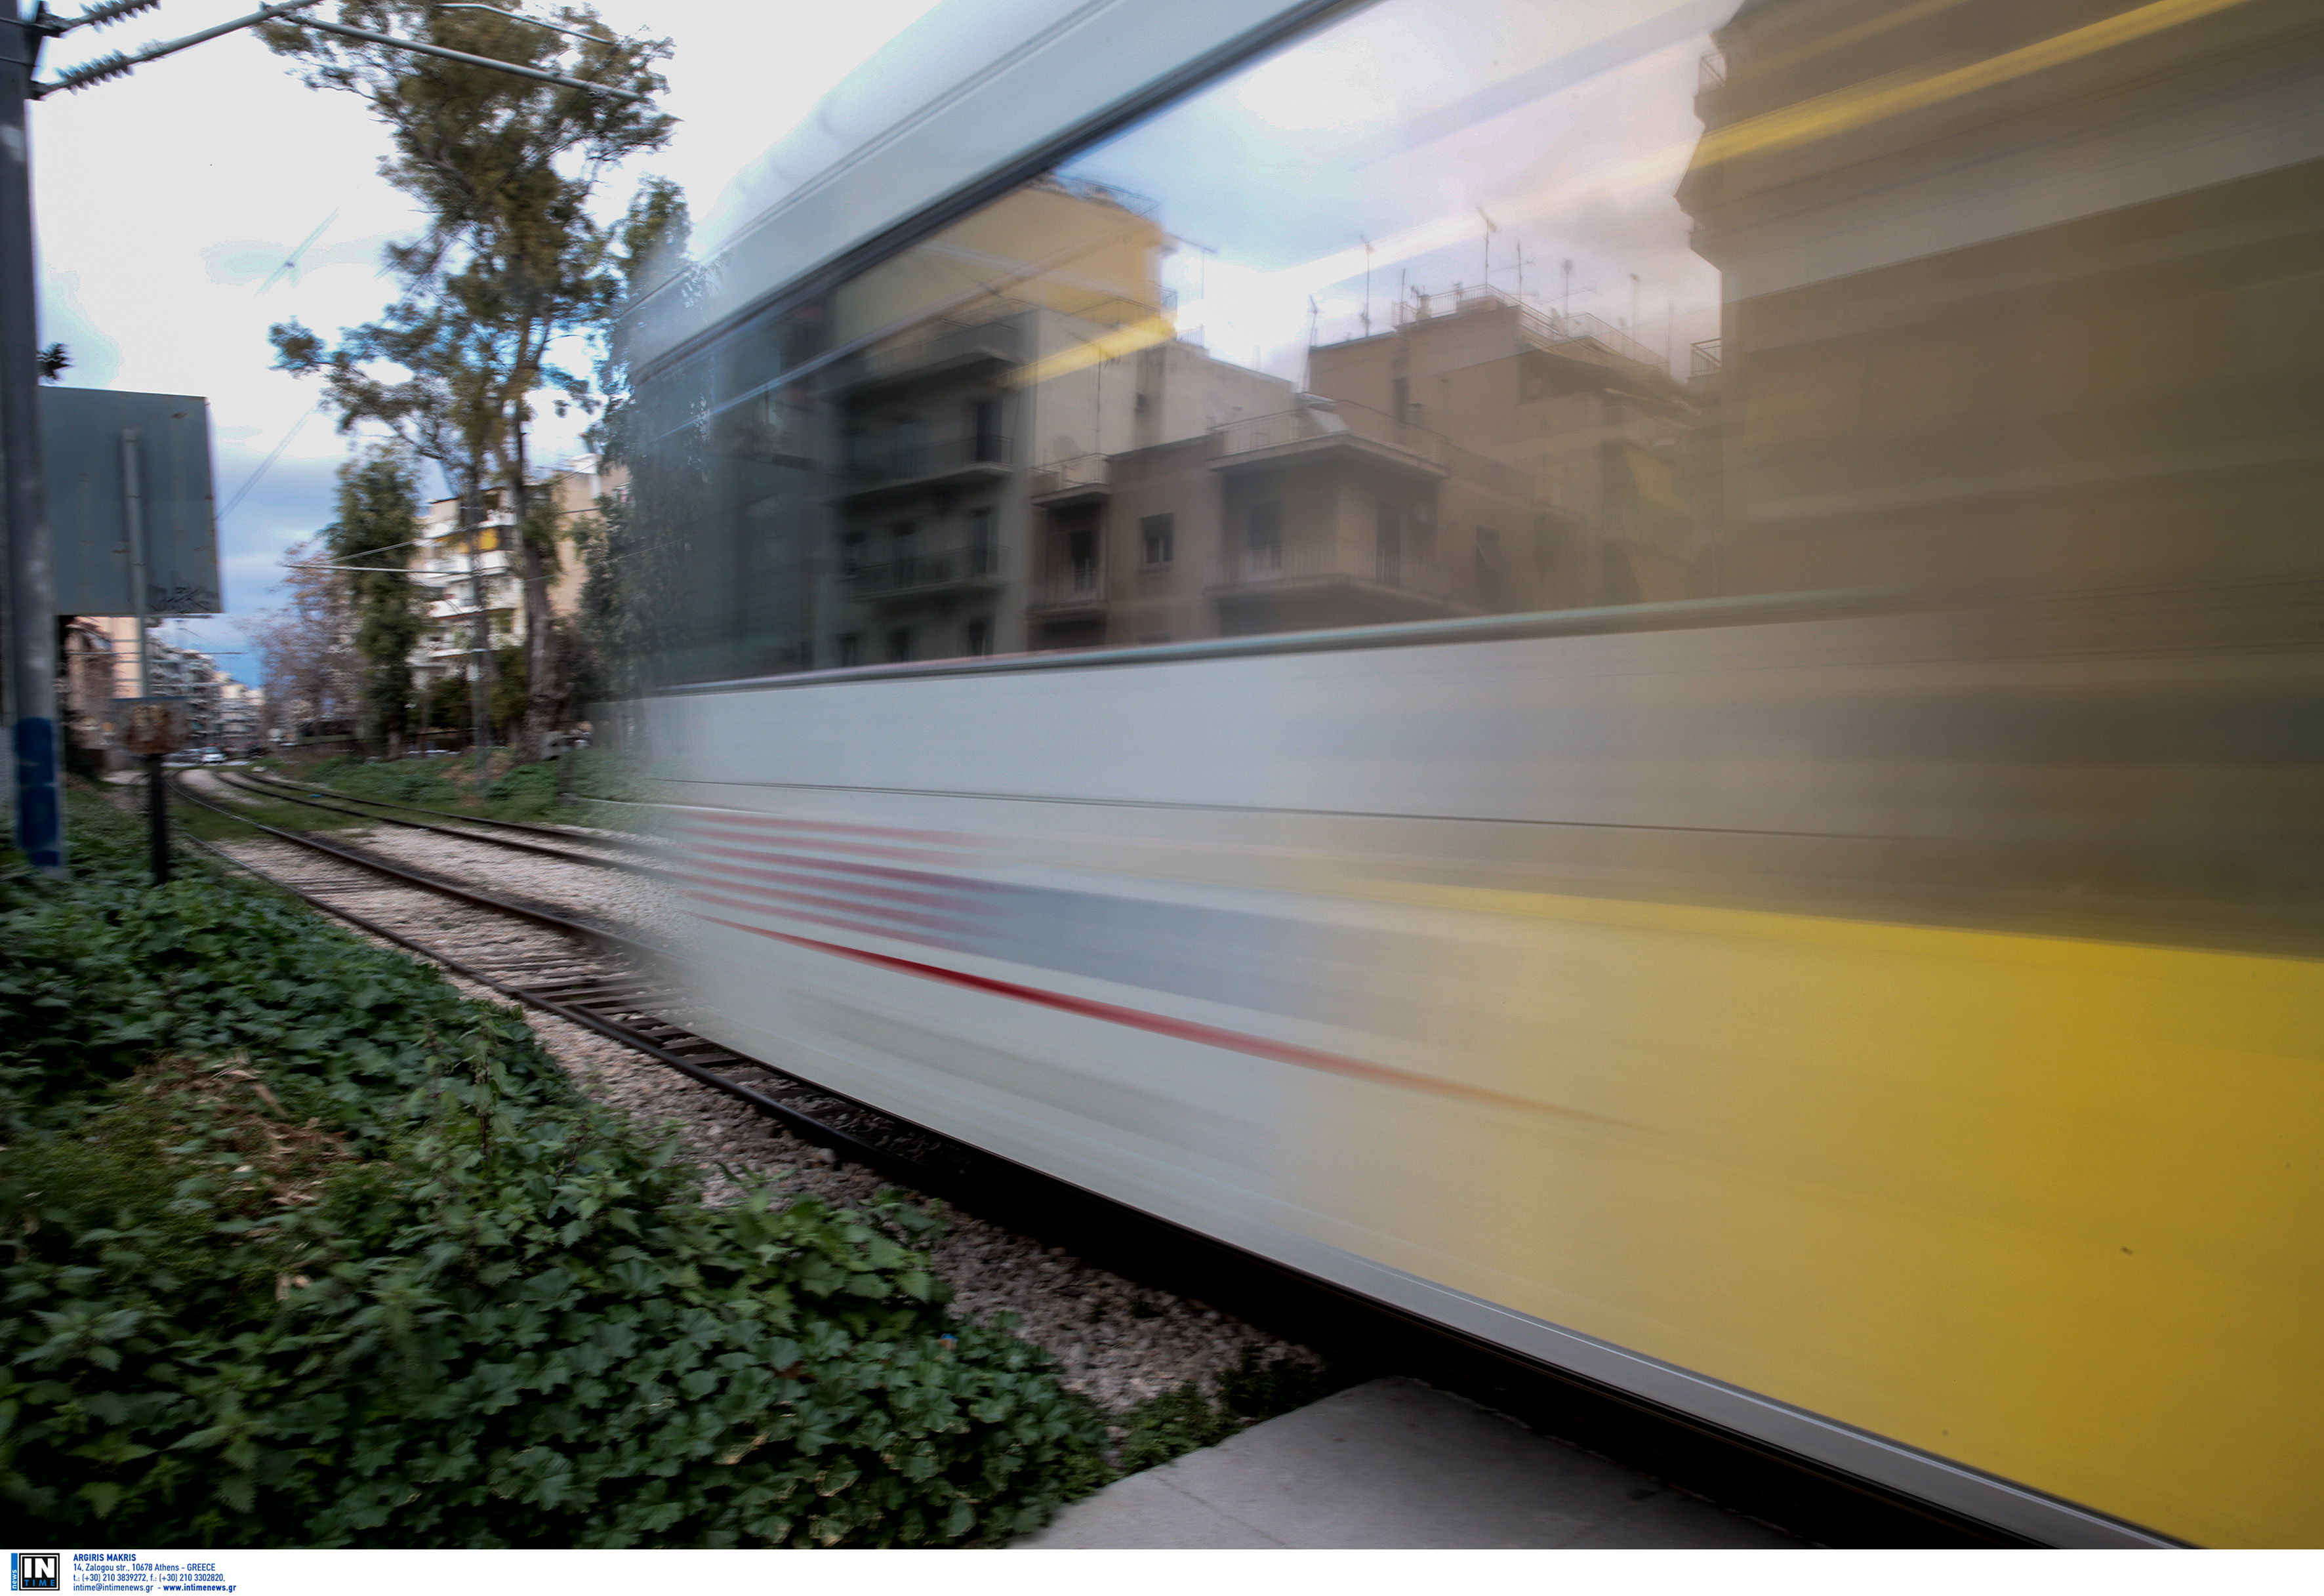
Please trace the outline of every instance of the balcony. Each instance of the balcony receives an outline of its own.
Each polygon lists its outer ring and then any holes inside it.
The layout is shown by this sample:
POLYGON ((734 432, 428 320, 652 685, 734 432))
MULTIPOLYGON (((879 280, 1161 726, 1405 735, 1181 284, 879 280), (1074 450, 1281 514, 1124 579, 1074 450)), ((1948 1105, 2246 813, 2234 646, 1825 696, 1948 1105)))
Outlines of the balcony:
POLYGON ((979 366, 1016 364, 1019 359, 1019 330, 1011 321, 990 321, 972 324, 946 324, 944 331, 917 342, 865 351, 839 364, 832 370, 826 392, 834 395, 854 394, 979 366))
POLYGON ((948 484, 1008 477, 1011 439, 996 434, 985 433, 942 440, 931 440, 862 452, 843 461, 840 475, 843 485, 834 503, 853 503, 948 484))
POLYGON ((1031 496, 1035 503, 1046 508, 1056 508, 1104 499, 1110 489, 1110 457, 1101 454, 1086 453, 1033 469, 1029 475, 1031 496))
POLYGON ((1101 561, 1076 561, 1046 575, 1037 586, 1029 607, 1036 612, 1090 611, 1102 607, 1106 600, 1106 573, 1101 561))
POLYGON ((945 549, 921 551, 892 560, 858 566, 841 576, 851 597, 860 601, 873 601, 939 593, 991 589, 1001 586, 1003 549, 989 544, 972 544, 945 549))
POLYGON ((1434 478, 1449 475, 1450 443, 1442 435, 1355 404, 1319 400, 1292 411, 1227 422, 1213 430, 1219 442, 1211 469, 1223 471, 1244 469, 1294 458, 1345 450, 1372 457, 1375 462, 1434 478))
POLYGON ((1723 340, 1719 337, 1695 342, 1691 346, 1691 379, 1697 380, 1719 374, 1723 369, 1723 340))
POLYGON ((1231 551, 1229 580, 1205 588, 1205 595, 1218 603, 1222 633, 1229 635, 1442 618, 1471 613, 1468 606, 1425 589, 1428 575, 1408 551, 1384 565, 1378 551, 1339 548, 1325 540, 1298 539, 1242 545, 1231 551))

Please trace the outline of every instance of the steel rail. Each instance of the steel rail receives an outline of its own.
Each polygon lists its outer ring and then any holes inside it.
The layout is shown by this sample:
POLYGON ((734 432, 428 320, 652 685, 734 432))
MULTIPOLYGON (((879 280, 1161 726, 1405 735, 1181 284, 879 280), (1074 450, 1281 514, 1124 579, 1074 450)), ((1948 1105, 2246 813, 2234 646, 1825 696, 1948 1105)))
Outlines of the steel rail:
POLYGON ((670 956, 668 952, 612 930, 563 916, 553 911, 450 883, 434 875, 304 834, 270 826, 203 798, 174 776, 169 779, 171 789, 180 797, 230 819, 299 846, 318 852, 410 885, 460 899, 478 908, 528 919, 554 930, 617 946, 650 959, 670 956))
POLYGON ((558 848, 386 815, 380 815, 287 789, 260 788, 221 772, 219 780, 231 787, 256 797, 297 804, 361 819, 426 831, 457 839, 550 857, 571 863, 628 872, 673 881, 682 879, 673 872, 627 861, 595 857, 558 848))
MULTIPOLYGON (((748 1104, 802 1139, 884 1174, 924 1178, 934 1172, 928 1166, 877 1145, 675 1052, 659 1040, 568 1001, 513 983, 228 854, 203 839, 188 836, 198 848, 337 918, 523 1004, 588 1029, 748 1104)), ((170 784, 180 798, 281 840, 389 877, 403 884, 539 923, 587 943, 609 944, 661 957, 661 951, 602 929, 438 881, 310 837, 251 819, 195 793, 173 777, 170 784)), ((804 1082, 816 1093, 881 1118, 913 1134, 944 1142, 938 1134, 804 1082)), ((739 1055, 729 1056, 746 1066, 780 1075, 770 1066, 739 1055)))
MULTIPOLYGON (((465 815, 399 800, 388 800, 333 791, 333 796, 352 802, 398 808, 459 821, 463 824, 495 827, 612 848, 654 853, 661 851, 656 844, 635 838, 614 836, 595 836, 572 828, 465 815)), ((312 789, 247 770, 235 772, 240 778, 272 787, 308 791, 312 789)), ((632 802, 629 800, 591 799, 595 802, 632 802)))

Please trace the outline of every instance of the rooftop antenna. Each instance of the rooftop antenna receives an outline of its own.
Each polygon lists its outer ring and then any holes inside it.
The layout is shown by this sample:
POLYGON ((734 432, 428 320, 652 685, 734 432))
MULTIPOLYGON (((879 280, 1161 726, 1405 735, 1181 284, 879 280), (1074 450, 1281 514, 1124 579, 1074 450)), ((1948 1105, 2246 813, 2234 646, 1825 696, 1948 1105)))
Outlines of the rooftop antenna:
POLYGON ((1573 265, 1572 258, 1565 258, 1561 261, 1563 278, 1563 283, 1561 294, 1561 319, 1570 319, 1571 280, 1573 265))
POLYGON ((1373 246, 1368 237, 1362 237, 1365 257, 1364 280, 1364 300, 1361 322, 1364 337, 1369 337, 1371 332, 1371 318, 1370 301, 1373 246))
POLYGON ((1312 355, 1317 341, 1319 310, 1314 297, 1311 293, 1307 298, 1309 318, 1307 346, 1308 352, 1303 370, 1302 391, 1310 389, 1312 377, 1312 355))
POLYGON ((1482 291, 1489 294, 1490 262, 1490 247, 1493 235, 1499 229, 1488 213, 1481 208, 1478 208, 1477 213, 1484 222, 1486 230, 1482 240, 1483 262, 1482 291))
POLYGON ((1407 307, 1408 291, 1406 283, 1407 269, 1400 266, 1397 315, 1397 325, 1400 326, 1404 324, 1407 307))
POLYGON ((1638 328, 1638 298, 1640 279, 1637 273, 1632 272, 1629 276, 1632 286, 1630 314, 1628 329, 1635 337, 1638 328))

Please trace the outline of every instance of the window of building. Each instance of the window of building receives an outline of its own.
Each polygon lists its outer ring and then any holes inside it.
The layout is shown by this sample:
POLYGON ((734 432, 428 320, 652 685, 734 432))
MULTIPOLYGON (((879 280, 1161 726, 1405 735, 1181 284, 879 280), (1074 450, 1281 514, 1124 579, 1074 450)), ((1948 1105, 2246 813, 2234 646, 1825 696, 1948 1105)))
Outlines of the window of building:
POLYGON ((1167 566, 1173 563, 1175 557, 1175 515, 1170 512, 1140 518, 1140 564, 1148 567, 1167 566))
POLYGON ((992 505, 973 507, 968 513, 968 574, 980 576, 991 574, 998 570, 998 548, 996 540, 997 511, 992 505))
POLYGON ((836 637, 837 666, 843 669, 853 667, 861 663, 861 652, 862 638, 860 633, 846 633, 836 637))
POLYGON ((892 453, 888 474, 897 477, 908 477, 921 475, 927 469, 926 427, 918 417, 902 417, 895 420, 892 429, 892 453))
POLYGON ((1247 512, 1246 532, 1246 576, 1255 579, 1280 575, 1282 569, 1283 508, 1281 501, 1263 501, 1251 504, 1247 512))
POLYGON ((1006 456, 1005 440, 1001 435, 1001 403, 996 398, 981 398, 971 402, 970 412, 971 459, 980 463, 1002 461, 1006 456))
POLYGON ((1476 530, 1475 558, 1478 578, 1480 585, 1489 586, 1499 582, 1505 571, 1506 562, 1499 530, 1480 525, 1476 530))
POLYGON ((840 559, 840 574, 844 577, 853 577, 859 573, 863 566, 867 534, 861 530, 845 532, 842 539, 840 559))
POLYGON ((992 651, 992 633, 991 618, 987 616, 971 617, 964 625, 964 654, 974 657, 989 656, 992 651))
POLYGON ((1401 505, 1384 503, 1376 505, 1376 578, 1385 586, 1401 585, 1404 531, 1404 513, 1401 505))
POLYGON ((1102 596, 1103 582, 1099 540, 1096 528, 1082 527, 1070 532, 1065 540, 1070 597, 1073 602, 1091 602, 1102 596))
POLYGON ((886 635, 887 660, 891 663, 908 662, 912 659, 913 629, 908 626, 890 630, 886 635))

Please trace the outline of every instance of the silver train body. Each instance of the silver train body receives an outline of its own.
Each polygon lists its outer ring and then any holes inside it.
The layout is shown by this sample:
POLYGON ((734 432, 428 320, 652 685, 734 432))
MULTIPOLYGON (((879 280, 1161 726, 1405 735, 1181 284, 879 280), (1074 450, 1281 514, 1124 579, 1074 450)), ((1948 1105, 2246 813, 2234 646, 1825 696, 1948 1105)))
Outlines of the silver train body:
POLYGON ((687 974, 705 1035, 963 1140, 1399 1308, 2040 1541, 2074 1546, 2314 1544, 2324 1398, 2312 1352, 2324 1284, 2315 1213, 2324 1037, 2317 503, 2319 31, 2295 5, 2092 4, 2033 18, 1980 0, 1902 13, 1837 0, 1626 9, 1095 4, 937 10, 777 156, 722 245, 633 313, 632 604, 636 738, 665 780, 694 918, 687 974), (1525 225, 1669 281, 1665 324, 1575 311, 1572 271, 1526 261, 1525 225), (1359 246, 1303 228, 1303 203, 1370 172, 1404 208, 1342 196, 1359 246), (1681 77, 1683 143, 1614 107, 1681 77), (1350 112, 1320 89, 1358 84, 1395 114, 1350 112), (1510 156, 1526 129, 1567 166, 1510 156), (1440 298, 1457 254, 1484 281, 1440 298))

